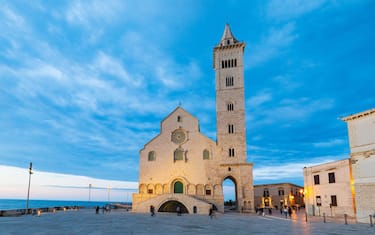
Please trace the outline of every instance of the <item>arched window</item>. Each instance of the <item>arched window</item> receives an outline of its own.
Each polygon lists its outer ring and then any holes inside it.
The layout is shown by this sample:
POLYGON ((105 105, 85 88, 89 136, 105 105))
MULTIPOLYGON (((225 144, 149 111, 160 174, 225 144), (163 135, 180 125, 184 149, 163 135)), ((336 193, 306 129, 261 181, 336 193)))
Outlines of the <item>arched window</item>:
POLYGON ((227 111, 233 111, 234 109, 234 104, 232 103, 228 103, 227 106, 227 111))
POLYGON ((182 122, 182 117, 181 116, 177 116, 177 122, 182 122))
POLYGON ((210 156, 210 154, 208 150, 206 149, 204 149, 203 152, 203 160, 209 160, 210 156))
POLYGON ((234 62, 234 66, 237 67, 237 60, 235 58, 234 62))
POLYGON ((222 68, 224 68, 224 59, 222 62, 222 68))
POLYGON ((229 157, 234 157, 235 156, 234 149, 235 148, 229 148, 229 157))
POLYGON ((234 125, 232 124, 228 124, 228 132, 229 134, 233 134, 234 132, 234 125))
POLYGON ((181 148, 179 148, 175 150, 174 153, 174 161, 183 160, 184 158, 184 150, 181 148))
POLYGON ((155 151, 150 151, 148 154, 148 161, 155 161, 156 159, 156 155, 155 151))
POLYGON ((183 186, 182 182, 178 181, 177 180, 174 184, 174 193, 183 193, 183 186))

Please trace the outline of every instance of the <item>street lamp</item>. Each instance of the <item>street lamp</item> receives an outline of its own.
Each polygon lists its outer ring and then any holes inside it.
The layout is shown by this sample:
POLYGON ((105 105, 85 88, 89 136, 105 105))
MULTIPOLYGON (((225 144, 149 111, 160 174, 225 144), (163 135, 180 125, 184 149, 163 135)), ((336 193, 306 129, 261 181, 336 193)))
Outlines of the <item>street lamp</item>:
POLYGON ((108 187, 108 204, 110 201, 110 191, 111 187, 109 185, 108 187))
POLYGON ((26 208, 26 214, 28 214, 28 210, 29 198, 30 188, 31 178, 31 174, 33 174, 32 169, 32 162, 30 162, 29 171, 29 176, 28 191, 27 195, 26 208))
POLYGON ((90 206, 91 198, 91 192, 92 184, 89 184, 89 193, 88 204, 88 208, 90 206))

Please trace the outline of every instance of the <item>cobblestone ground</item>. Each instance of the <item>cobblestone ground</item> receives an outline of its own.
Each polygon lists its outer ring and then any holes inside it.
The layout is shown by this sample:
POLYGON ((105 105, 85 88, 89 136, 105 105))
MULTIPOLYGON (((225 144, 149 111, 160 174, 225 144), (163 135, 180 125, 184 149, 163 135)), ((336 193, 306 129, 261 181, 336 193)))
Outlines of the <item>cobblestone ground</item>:
POLYGON ((229 214, 217 214, 212 220, 209 216, 195 215, 187 215, 177 216, 174 214, 156 214, 155 218, 147 214, 137 214, 120 210, 114 210, 110 213, 106 214, 95 214, 94 210, 83 209, 78 211, 61 211, 54 213, 44 213, 40 217, 36 216, 28 215, 16 217, 0 217, 0 234, 26 234, 30 235, 35 234, 41 235, 46 234, 52 234, 56 235, 63 234, 89 234, 93 235, 108 234, 192 234, 228 234, 232 235, 241 234, 280 234, 285 235, 289 234, 302 235, 316 234, 333 235, 359 234, 364 235, 370 234, 375 235, 375 227, 372 227, 368 224, 347 224, 332 222, 326 223, 315 221, 307 222, 297 217, 290 219, 286 219, 276 214, 263 216, 233 213, 229 214))

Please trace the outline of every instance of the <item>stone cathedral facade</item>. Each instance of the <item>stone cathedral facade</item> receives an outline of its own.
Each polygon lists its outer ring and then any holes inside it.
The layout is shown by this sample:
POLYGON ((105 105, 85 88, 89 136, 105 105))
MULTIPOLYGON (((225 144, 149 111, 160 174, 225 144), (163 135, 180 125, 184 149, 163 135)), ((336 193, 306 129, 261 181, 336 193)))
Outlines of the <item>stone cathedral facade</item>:
POLYGON ((236 210, 252 212, 254 207, 252 163, 246 162, 246 139, 244 85, 244 63, 243 63, 245 43, 238 41, 233 35, 230 28, 227 24, 219 44, 214 47, 213 67, 215 71, 216 89, 216 106, 217 140, 212 140, 201 133, 198 120, 180 106, 171 112, 161 123, 160 133, 151 140, 140 150, 139 189, 138 193, 133 194, 133 212, 149 212, 151 205, 158 212, 175 212, 177 207, 184 213, 208 214, 210 207, 224 212, 223 182, 227 179, 232 180, 235 186, 236 204, 236 210))

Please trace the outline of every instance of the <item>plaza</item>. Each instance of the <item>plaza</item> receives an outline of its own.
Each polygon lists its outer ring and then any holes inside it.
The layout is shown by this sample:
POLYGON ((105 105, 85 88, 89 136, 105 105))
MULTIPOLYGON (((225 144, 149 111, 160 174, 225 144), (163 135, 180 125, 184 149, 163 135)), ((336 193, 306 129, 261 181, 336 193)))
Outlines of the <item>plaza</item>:
POLYGON ((211 219, 208 215, 186 214, 178 216, 174 213, 156 213, 156 216, 152 217, 147 213, 133 213, 121 209, 113 210, 109 213, 104 213, 95 214, 95 209, 82 209, 77 211, 73 210, 63 211, 59 211, 55 213, 44 213, 39 216, 32 215, 28 215, 16 217, 0 217, 0 234, 25 234, 29 235, 36 234, 40 235, 49 234, 63 235, 68 234, 89 234, 93 235, 110 234, 193 234, 263 234, 302 234, 306 235, 315 234, 338 234, 342 235, 349 234, 375 234, 375 227, 372 227, 368 224, 357 224, 349 222, 346 226, 342 221, 328 221, 324 224, 322 220, 312 220, 306 223, 303 216, 304 212, 300 211, 290 219, 286 219, 274 211, 273 215, 260 216, 255 214, 227 213, 220 213, 211 219))

